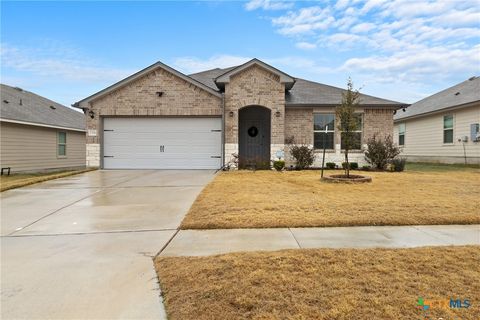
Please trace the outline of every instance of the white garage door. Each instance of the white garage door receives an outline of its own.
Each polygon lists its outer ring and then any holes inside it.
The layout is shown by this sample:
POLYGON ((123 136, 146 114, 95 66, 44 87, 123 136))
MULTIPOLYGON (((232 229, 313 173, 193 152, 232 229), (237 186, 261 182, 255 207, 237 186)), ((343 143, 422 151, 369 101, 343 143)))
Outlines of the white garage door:
POLYGON ((221 118, 104 118, 103 167, 107 169, 217 169, 221 167, 221 118))

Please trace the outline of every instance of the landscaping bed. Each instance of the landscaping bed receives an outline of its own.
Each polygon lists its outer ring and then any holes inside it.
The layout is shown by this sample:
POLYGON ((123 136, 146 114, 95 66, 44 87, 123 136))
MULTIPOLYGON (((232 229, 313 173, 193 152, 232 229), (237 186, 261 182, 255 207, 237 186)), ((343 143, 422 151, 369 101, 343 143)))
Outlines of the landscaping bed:
POLYGON ((88 169, 77 170, 59 171, 55 172, 33 173, 25 174, 21 173, 17 173, 9 175, 10 176, 4 175, 0 176, 0 192, 33 184, 41 182, 55 179, 69 176, 90 171, 95 170, 90 168, 88 169))
MULTIPOLYGON (((321 183, 320 172, 311 170, 279 172, 271 171, 244 171, 222 172, 205 188, 196 200, 181 225, 181 229, 292 227, 387 225, 473 224, 480 223, 480 204, 478 200, 478 190, 480 190, 480 169, 474 168, 451 169, 441 166, 441 171, 436 171, 430 166, 424 172, 421 165, 417 165, 412 172, 407 164, 407 172, 367 172, 374 181, 364 184, 351 184, 321 183)), ((325 175, 339 172, 326 170, 325 175)), ((352 174, 365 174, 361 171, 352 171, 352 174)))
POLYGON ((316 249, 269 252, 237 253, 206 257, 161 257, 156 259, 155 263, 169 319, 426 319, 439 319, 480 319, 480 281, 480 270, 477 265, 480 260, 480 246, 465 246, 461 247, 429 247, 410 249, 316 249), (443 308, 433 305, 427 311, 417 305, 420 297, 426 301, 448 301, 452 299, 470 300, 470 308, 443 308))

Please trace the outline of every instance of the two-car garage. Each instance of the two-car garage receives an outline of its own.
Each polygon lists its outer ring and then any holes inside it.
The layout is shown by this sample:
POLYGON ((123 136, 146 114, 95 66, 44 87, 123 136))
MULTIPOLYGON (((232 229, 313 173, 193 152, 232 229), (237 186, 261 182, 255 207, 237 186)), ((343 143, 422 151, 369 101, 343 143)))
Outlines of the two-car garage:
POLYGON ((222 125, 221 118, 210 118, 196 117, 180 118, 174 117, 158 118, 126 117, 110 118, 103 118, 103 168, 108 169, 220 169, 222 158, 222 125))

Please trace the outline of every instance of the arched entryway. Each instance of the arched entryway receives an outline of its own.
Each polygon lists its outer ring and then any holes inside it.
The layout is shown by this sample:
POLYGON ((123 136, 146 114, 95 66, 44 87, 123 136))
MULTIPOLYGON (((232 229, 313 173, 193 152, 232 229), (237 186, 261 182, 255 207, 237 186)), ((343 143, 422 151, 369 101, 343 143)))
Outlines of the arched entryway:
POLYGON ((270 152, 271 130, 271 111, 267 108, 260 106, 248 106, 239 110, 239 127, 238 131, 239 145, 239 168, 246 168, 265 169, 270 167, 270 152))

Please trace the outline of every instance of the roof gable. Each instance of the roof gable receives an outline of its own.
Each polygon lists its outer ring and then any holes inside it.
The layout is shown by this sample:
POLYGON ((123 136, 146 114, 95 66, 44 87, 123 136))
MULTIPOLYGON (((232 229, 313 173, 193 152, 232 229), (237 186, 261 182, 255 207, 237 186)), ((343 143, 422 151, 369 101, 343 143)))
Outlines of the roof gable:
POLYGON ((80 101, 75 103, 73 107, 77 107, 81 108, 83 104, 99 98, 104 96, 112 92, 125 86, 149 73, 160 68, 204 90, 218 97, 222 97, 220 93, 209 86, 174 69, 159 61, 124 79, 80 101))
POLYGON ((295 82, 295 79, 289 75, 261 61, 255 58, 243 64, 232 69, 217 77, 214 81, 220 89, 223 89, 225 83, 229 83, 231 77, 255 65, 260 67, 280 77, 280 82, 285 84, 286 89, 292 88, 295 82))

